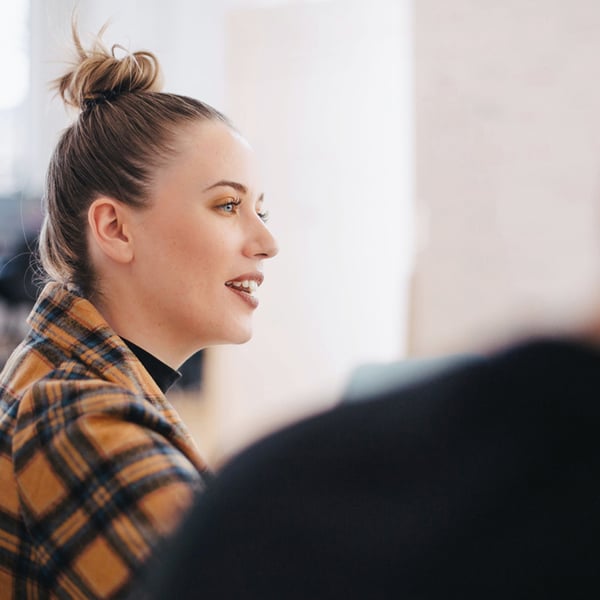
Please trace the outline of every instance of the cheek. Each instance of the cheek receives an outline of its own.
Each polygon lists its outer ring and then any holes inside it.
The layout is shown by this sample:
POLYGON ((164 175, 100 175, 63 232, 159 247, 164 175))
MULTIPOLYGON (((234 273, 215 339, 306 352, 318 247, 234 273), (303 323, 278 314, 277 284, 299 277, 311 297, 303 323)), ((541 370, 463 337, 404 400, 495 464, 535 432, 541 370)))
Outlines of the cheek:
POLYGON ((225 281, 231 274, 233 259, 231 249, 223 238, 210 231, 197 231, 190 235, 181 235, 171 246, 172 258, 182 270, 204 281, 225 281))
POLYGON ((205 226, 200 225, 192 218, 188 216, 182 216, 176 219, 165 220, 162 224, 158 224, 155 230, 156 251, 159 253, 163 251, 165 255, 175 262, 182 261, 189 257, 192 261, 205 254, 210 248, 210 233, 205 226))
MULTIPOLYGON (((236 254, 239 243, 235 230, 226 219, 212 219, 202 215, 197 215, 191 214, 170 215, 153 223, 153 227, 148 227, 144 241, 149 254, 153 258, 154 266, 164 274, 170 273, 170 277, 180 279, 187 277, 200 284, 199 280, 224 280, 236 273, 236 254)), ((149 275, 152 276, 153 264, 148 264, 149 275)))

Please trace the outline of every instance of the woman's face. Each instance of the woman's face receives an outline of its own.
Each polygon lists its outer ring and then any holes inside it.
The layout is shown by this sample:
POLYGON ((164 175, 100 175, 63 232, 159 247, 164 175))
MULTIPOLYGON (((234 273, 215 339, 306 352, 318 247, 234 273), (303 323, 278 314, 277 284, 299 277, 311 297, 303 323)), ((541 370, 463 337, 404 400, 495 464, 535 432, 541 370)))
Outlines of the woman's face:
POLYGON ((253 150, 243 138, 223 123, 210 121, 193 124, 186 128, 178 140, 179 153, 169 166, 159 170, 150 207, 136 211, 133 226, 135 259, 132 264, 132 284, 142 287, 141 301, 153 316, 154 322, 148 323, 168 346, 187 349, 188 354, 208 345, 244 342, 251 338, 253 314, 258 305, 256 290, 263 280, 263 262, 277 253, 276 242, 264 223, 262 187, 257 172, 253 150))

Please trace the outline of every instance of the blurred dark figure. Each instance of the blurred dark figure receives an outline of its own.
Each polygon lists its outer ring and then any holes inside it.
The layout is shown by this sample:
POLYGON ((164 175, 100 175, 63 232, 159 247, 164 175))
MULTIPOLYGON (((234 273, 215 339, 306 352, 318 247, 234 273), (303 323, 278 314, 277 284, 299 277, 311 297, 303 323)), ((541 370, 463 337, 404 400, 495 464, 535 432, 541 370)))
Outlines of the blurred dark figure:
POLYGON ((173 543, 155 562, 159 577, 149 585, 151 598, 305 599, 574 598, 600 596, 600 349, 585 342, 547 339, 522 344, 465 366, 453 367, 433 377, 387 391, 365 402, 349 403, 276 433, 244 452, 226 466, 203 497, 173 543))
POLYGON ((37 245, 37 232, 30 232, 13 245, 5 255, 0 257, 0 369, 2 368, 9 355, 21 340, 27 328, 26 317, 33 306, 40 289, 36 275, 35 256, 37 245))
POLYGON ((0 259, 0 300, 4 301, 8 306, 13 307, 22 305, 33 306, 40 289, 40 285, 36 277, 36 271, 34 263, 37 244, 37 232, 27 234, 12 248, 8 254, 0 259))

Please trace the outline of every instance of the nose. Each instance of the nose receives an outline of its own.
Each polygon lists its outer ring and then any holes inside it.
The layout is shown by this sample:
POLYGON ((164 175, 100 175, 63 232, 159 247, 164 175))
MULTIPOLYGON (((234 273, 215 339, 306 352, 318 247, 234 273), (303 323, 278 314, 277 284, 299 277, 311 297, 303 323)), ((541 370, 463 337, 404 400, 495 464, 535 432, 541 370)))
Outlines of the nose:
POLYGON ((246 244, 244 253, 249 257, 272 258, 279 252, 278 245, 274 236, 262 220, 257 216, 251 235, 248 236, 248 240, 246 244))

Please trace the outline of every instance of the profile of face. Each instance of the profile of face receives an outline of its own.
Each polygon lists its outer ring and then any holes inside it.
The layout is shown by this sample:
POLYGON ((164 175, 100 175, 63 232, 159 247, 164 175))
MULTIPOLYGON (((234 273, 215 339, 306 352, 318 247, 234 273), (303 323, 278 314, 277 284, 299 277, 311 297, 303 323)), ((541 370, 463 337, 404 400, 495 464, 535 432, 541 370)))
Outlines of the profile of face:
POLYGON ((153 317, 149 325, 168 345, 193 351, 209 345, 246 342, 251 338, 253 314, 259 303, 256 291, 263 281, 263 262, 277 253, 276 242, 265 224, 262 187, 253 150, 245 139, 225 124, 217 121, 205 121, 186 126, 177 140, 177 156, 157 172, 148 208, 131 210, 130 230, 134 241, 133 258, 128 267, 132 285, 137 287, 136 298, 141 310, 153 317))

